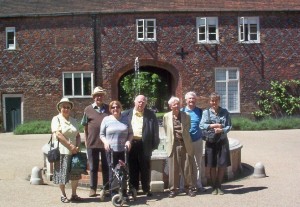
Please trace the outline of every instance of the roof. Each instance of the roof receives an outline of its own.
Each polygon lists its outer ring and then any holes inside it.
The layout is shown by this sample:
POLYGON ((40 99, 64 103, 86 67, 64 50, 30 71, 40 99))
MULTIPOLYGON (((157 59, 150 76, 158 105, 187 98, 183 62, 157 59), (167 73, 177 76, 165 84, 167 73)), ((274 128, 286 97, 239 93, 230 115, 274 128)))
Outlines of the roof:
POLYGON ((22 16, 41 15, 77 14, 92 13, 118 13, 127 12, 131 13, 136 12, 183 12, 190 11, 188 12, 211 11, 300 11, 300 0, 0 0, 0 17, 22 16))

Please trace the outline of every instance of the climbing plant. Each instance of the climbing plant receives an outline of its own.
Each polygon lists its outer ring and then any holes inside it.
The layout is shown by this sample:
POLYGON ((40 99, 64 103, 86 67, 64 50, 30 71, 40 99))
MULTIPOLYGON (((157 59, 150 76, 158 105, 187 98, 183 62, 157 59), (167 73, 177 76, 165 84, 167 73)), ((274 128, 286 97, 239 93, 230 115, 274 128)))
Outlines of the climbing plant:
POLYGON ((257 119, 261 119, 267 117, 279 117, 296 115, 300 115, 300 80, 286 80, 281 82, 277 81, 271 81, 271 86, 270 90, 260 90, 257 92, 259 99, 257 103, 260 109, 252 113, 257 119))

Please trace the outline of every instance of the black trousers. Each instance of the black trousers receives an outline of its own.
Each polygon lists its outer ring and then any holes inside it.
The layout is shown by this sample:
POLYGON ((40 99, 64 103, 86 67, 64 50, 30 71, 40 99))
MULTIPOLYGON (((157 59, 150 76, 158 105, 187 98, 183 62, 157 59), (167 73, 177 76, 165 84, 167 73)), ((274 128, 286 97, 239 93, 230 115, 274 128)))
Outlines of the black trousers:
POLYGON ((145 193, 146 192, 150 191, 150 185, 151 177, 150 179, 151 173, 150 169, 151 170, 150 166, 151 156, 145 156, 144 154, 143 145, 142 141, 139 141, 133 140, 131 150, 129 151, 129 155, 128 159, 129 167, 130 182, 131 186, 135 188, 137 190, 139 190, 139 178, 141 178, 142 189, 145 193))
MULTIPOLYGON (((95 190, 97 189, 98 179, 99 159, 99 154, 101 154, 101 165, 102 169, 103 185, 105 185, 109 180, 109 167, 107 162, 106 153, 104 148, 88 148, 87 151, 88 155, 88 159, 90 171, 90 188, 95 190)), ((107 188, 105 189, 108 189, 108 185, 107 188)))

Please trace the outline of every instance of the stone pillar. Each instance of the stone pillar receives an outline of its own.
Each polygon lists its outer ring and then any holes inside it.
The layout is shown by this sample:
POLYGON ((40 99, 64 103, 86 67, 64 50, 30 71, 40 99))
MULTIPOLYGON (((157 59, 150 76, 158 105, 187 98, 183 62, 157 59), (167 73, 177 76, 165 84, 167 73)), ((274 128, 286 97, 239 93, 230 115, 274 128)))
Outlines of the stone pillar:
POLYGON ((152 193, 153 192, 164 192, 164 185, 165 187, 164 178, 164 169, 166 162, 166 152, 164 151, 159 150, 155 150, 151 158, 151 181, 150 185, 152 193))

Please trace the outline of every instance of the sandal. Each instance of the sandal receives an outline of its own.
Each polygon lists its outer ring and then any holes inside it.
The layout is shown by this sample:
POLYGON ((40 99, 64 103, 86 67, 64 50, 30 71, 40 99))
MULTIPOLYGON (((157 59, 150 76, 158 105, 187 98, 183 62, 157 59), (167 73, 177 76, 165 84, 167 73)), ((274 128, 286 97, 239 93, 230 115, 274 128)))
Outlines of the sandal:
POLYGON ((75 202, 79 202, 83 200, 82 198, 77 195, 72 195, 72 196, 70 200, 75 202))
POLYGON ((65 196, 61 195, 61 202, 65 203, 69 203, 71 201, 65 196))

